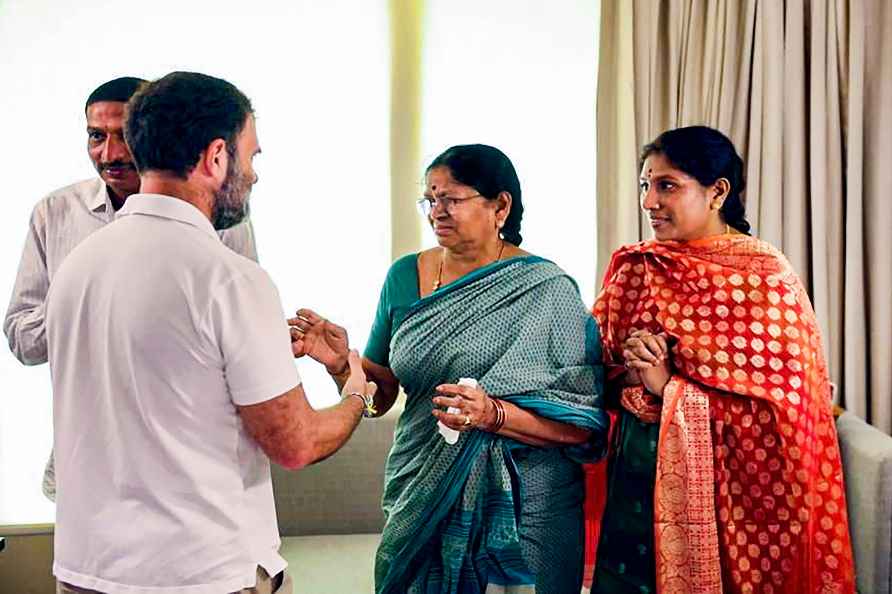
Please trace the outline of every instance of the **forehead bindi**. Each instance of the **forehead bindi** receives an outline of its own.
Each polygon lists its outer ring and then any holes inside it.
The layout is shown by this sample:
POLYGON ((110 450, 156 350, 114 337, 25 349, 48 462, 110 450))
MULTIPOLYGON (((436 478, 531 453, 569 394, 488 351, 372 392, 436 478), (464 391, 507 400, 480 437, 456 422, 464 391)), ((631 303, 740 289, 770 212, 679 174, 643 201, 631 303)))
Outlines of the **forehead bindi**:
POLYGON ((442 167, 438 167, 427 173, 426 183, 427 189, 431 192, 444 192, 448 189, 460 186, 452 177, 448 168, 442 167))
POLYGON ((660 154, 655 154, 648 157, 643 165, 640 177, 644 180, 653 181, 663 179, 670 179, 678 181, 692 179, 692 178, 682 171, 674 167, 660 154))

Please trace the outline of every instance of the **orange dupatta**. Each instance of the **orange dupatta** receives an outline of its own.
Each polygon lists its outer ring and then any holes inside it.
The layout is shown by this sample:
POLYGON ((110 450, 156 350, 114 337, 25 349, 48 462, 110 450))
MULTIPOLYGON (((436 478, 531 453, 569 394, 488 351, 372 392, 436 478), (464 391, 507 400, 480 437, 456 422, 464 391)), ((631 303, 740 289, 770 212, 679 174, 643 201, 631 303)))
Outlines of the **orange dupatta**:
MULTIPOLYGON (((622 344, 630 333, 641 328, 671 336, 675 373, 663 393, 655 491, 655 545, 658 589, 661 594, 738 592, 848 594, 854 592, 854 572, 839 451, 832 414, 829 379, 818 324, 803 285, 784 256, 768 243, 743 235, 723 235, 690 242, 645 242, 622 248, 614 254, 594 310, 603 337, 605 358, 616 374, 622 364, 622 344)), ((653 407, 659 400, 627 389, 626 407, 653 407)))

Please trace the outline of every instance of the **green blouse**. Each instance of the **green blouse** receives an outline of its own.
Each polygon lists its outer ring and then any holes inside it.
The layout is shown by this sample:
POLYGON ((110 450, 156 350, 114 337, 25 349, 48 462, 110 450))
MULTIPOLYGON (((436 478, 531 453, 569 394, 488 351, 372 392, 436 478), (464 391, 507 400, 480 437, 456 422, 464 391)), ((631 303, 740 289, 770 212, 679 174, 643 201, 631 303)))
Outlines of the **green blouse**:
POLYGON ((381 290, 375 317, 364 353, 366 358, 382 366, 389 367, 390 342, 394 331, 412 305, 420 299, 419 281, 417 264, 419 253, 405 255, 394 262, 388 272, 381 290))

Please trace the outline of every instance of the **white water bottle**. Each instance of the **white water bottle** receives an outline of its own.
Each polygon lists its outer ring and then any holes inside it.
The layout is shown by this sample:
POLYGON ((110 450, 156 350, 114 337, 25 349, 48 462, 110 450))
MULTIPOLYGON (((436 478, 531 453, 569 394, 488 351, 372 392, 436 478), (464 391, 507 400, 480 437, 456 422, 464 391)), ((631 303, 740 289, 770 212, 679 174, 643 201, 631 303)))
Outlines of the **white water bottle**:
MULTIPOLYGON (((460 432, 445 425, 440 421, 438 421, 438 430, 448 444, 452 445, 457 442, 460 432)), ((472 378, 460 378, 457 385, 467 386, 475 389, 479 386, 477 380, 472 378)), ((459 408, 449 406, 447 410, 448 414, 456 414, 460 412, 459 408)))

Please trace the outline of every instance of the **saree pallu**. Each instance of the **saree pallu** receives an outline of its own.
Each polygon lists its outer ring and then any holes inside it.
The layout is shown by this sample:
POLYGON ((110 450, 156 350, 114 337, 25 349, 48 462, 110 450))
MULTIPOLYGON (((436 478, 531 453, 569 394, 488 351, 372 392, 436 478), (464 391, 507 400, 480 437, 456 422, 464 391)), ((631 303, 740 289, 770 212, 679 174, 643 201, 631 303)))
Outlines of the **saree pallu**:
POLYGON ((829 381, 818 324, 803 285, 784 256, 769 244, 747 236, 725 235, 686 243, 650 241, 622 248, 614 254, 593 311, 601 329, 610 377, 621 375, 622 345, 631 332, 642 329, 671 336, 674 374, 664 391, 662 403, 639 388, 623 389, 623 406, 643 420, 660 423, 654 498, 656 582, 659 593, 742 592, 824 594, 854 592, 854 573, 839 449, 832 413, 829 381))
MULTIPOLYGON (((520 520, 529 505, 540 505, 543 512, 568 513, 581 536, 581 470, 577 462, 602 456, 606 445, 607 416, 600 407, 601 357, 597 326, 581 300, 575 283, 554 264, 536 257, 522 257, 484 267, 414 303, 395 331, 391 343, 391 364, 407 395, 406 407, 399 420, 385 472, 384 508, 386 521, 376 559, 376 592, 381 593, 416 593, 537 592, 534 571, 525 561, 521 545, 520 520), (456 383, 460 377, 475 377, 490 396, 504 399, 544 417, 592 430, 592 440, 581 446, 559 449, 535 449, 484 431, 462 432, 457 443, 449 446, 438 433, 431 400, 439 383, 456 383), (531 475, 518 476, 517 459, 536 459, 536 464, 525 463, 531 475), (561 485, 575 482, 580 486, 575 495, 562 492, 561 485)), ((582 546, 566 554, 578 556, 578 578, 558 575, 556 579, 581 580, 582 546)), ((555 542, 554 557, 559 561, 563 552, 555 542)), ((564 592, 559 585, 550 591, 564 592)))

